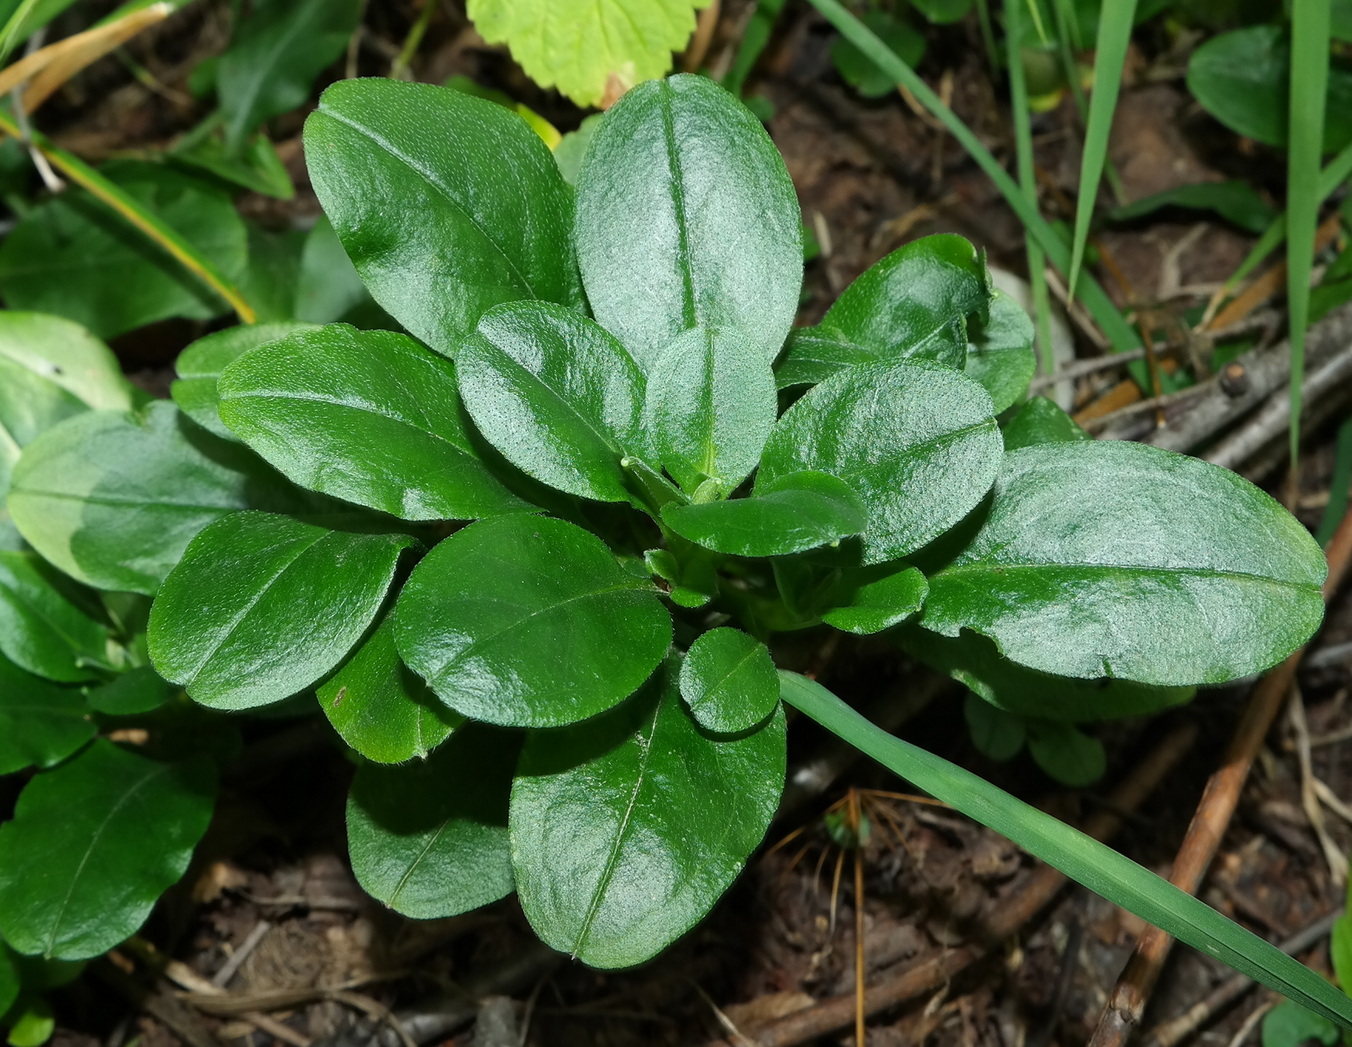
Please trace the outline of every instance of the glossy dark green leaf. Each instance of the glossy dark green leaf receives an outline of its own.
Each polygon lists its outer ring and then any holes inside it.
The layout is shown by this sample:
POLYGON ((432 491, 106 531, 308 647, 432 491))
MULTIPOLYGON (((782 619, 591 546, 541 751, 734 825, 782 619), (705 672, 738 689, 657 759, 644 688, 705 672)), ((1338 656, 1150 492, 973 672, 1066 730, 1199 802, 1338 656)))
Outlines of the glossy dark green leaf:
POLYGON ((310 686, 342 660, 368 628, 386 597, 401 552, 415 542, 406 535, 356 533, 330 530, 281 515, 241 511, 207 526, 188 546, 181 561, 166 578, 152 608, 148 630, 149 651, 158 673, 185 687, 192 699, 216 709, 245 709, 275 703, 310 686))
POLYGON ((1010 760, 1020 752, 1027 738, 1026 722, 1023 718, 996 707, 969 690, 964 697, 964 719, 973 743, 981 754, 998 762, 1010 760))
POLYGON ((995 413, 1001 413, 1024 396, 1037 367, 1034 349, 1034 329, 1030 317, 1015 300, 997 289, 990 302, 988 319, 969 321, 965 373, 980 383, 991 396, 995 413))
POLYGON ((129 716, 142 714, 163 706, 171 698, 171 685, 156 673, 151 666, 145 665, 120 673, 107 683, 85 689, 85 696, 90 708, 105 715, 114 716, 129 716))
POLYGON ((317 692, 318 702, 335 730, 351 748, 375 763, 394 764, 425 757, 465 721, 444 705, 428 689, 425 683, 403 664, 396 649, 392 616, 387 616, 317 692))
MULTIPOLYGON (((207 319, 225 312, 228 306, 169 254, 150 244, 142 233, 83 190, 73 189, 29 210, 0 246, 0 290, 11 308, 54 313, 83 325, 99 337, 109 337, 169 317, 207 319)), ((106 172, 119 187, 178 232, 229 277, 239 275, 246 263, 247 230, 228 195, 211 185, 186 174, 155 165, 125 163, 106 172)))
MULTIPOLYGON (((1196 49, 1189 60, 1186 85, 1193 96, 1213 116, 1235 132, 1272 146, 1285 146, 1288 132, 1290 78, 1290 35, 1282 25, 1251 25, 1215 36, 1196 49)), ((1336 152, 1352 141, 1352 71, 1337 61, 1329 68, 1323 146, 1326 153, 1336 152)))
POLYGON ((799 470, 817 470, 839 477, 858 493, 868 511, 868 526, 862 537, 862 561, 869 564, 900 558, 920 548, 966 515, 986 494, 999 466, 1002 447, 989 396, 979 384, 959 372, 931 365, 901 364, 852 368, 813 388, 781 417, 767 442, 756 483, 757 493, 772 482, 799 470))
POLYGON ((818 326, 795 328, 790 334, 783 354, 774 367, 777 387, 783 389, 801 385, 816 385, 842 370, 854 366, 879 362, 879 354, 850 343, 842 333, 831 328, 818 326))
POLYGON ((662 510, 663 521, 680 536, 719 553, 752 557, 786 555, 826 545, 842 538, 862 533, 869 522, 867 512, 858 494, 848 484, 834 476, 814 471, 798 471, 758 485, 755 495, 723 501, 684 505, 670 502, 662 510))
POLYGON ((1056 442, 1078 442, 1092 440, 1092 436, 1082 428, 1052 400, 1044 396, 1036 396, 1026 402, 1002 429, 1006 452, 1037 444, 1056 442))
POLYGON ((91 616, 88 608, 77 603, 68 581, 63 585, 59 575, 32 553, 0 550, 0 651, 22 669, 58 682, 78 682, 94 677, 93 667, 107 665, 109 633, 106 627, 91 616))
POLYGON ((529 508, 492 474, 472 445, 457 393, 455 365, 406 336, 386 331, 363 332, 345 324, 299 331, 242 356, 224 370, 218 382, 221 416, 226 425, 266 460, 298 485, 410 520, 469 519, 529 508))
POLYGON ((1072 787, 1088 786, 1102 777, 1106 769, 1106 753, 1100 741, 1085 734, 1071 724, 1055 721, 1032 721, 1027 724, 1027 742, 1030 754, 1038 765, 1050 776, 1065 785, 1072 787))
POLYGON ((1159 192, 1108 211, 1106 217, 1112 222, 1126 222, 1167 209, 1201 210, 1213 212, 1239 228, 1254 235, 1262 235, 1277 217, 1277 211, 1248 181, 1234 180, 1230 181, 1194 183, 1159 192))
POLYGON ((418 920, 458 915, 502 898, 514 889, 507 825, 509 793, 520 740, 516 734, 472 724, 461 729, 426 760, 397 767, 362 766, 355 777, 347 806, 348 846, 354 873, 362 888, 395 911, 418 920))
MULTIPOLYGON (((126 410, 132 406, 132 388, 124 376, 117 359, 106 345, 81 326, 58 316, 7 309, 0 312, 0 362, 8 362, 52 383, 93 409, 126 410)), ((0 381, 0 391, 8 383, 0 381)))
POLYGON ((929 587, 924 576, 917 568, 907 567, 897 571, 891 571, 875 578, 865 575, 856 583, 842 585, 831 609, 821 613, 822 620, 835 628, 861 635, 876 633, 901 623, 921 609, 929 587))
MULTIPOLYGON (((842 78, 865 98, 880 98, 897 90, 897 82, 866 57, 853 45, 842 37, 833 41, 831 48, 831 59, 842 78)), ((924 36, 908 23, 887 11, 871 7, 861 15, 860 20, 906 63, 914 68, 925 54, 926 44, 924 36)))
POLYGON ((485 314, 479 325, 479 337, 465 341, 456 362, 461 395, 479 430, 509 461, 537 480, 574 495, 605 501, 628 501, 621 461, 627 450, 642 457, 648 441, 642 430, 642 409, 646 380, 622 345, 596 323, 569 309, 545 302, 505 304, 485 314))
POLYGON ((557 726, 584 719, 613 706, 637 689, 664 657, 671 640, 671 622, 652 585, 624 571, 600 539, 574 525, 554 519, 514 515, 474 523, 443 541, 416 567, 400 595, 396 617, 396 641, 404 661, 426 679, 442 701, 466 717, 505 726, 557 726))
POLYGON ((24 537, 43 557, 80 581, 104 589, 152 594, 195 534, 212 521, 249 505, 252 497, 277 489, 279 479, 244 449, 221 441, 183 419, 175 405, 157 400, 140 417, 118 412, 89 412, 65 421, 30 443, 14 469, 8 505, 14 521, 24 537))
POLYGON ((755 732, 722 740, 701 732, 678 694, 676 666, 668 664, 643 695, 598 721, 528 736, 512 791, 509 827, 518 892, 523 908, 535 931, 548 944, 598 968, 626 967, 649 959, 701 920, 738 874, 752 849, 760 842, 779 803, 785 774, 785 721, 782 707, 755 732))
POLYGON ((388 80, 343 80, 326 90, 305 128, 306 163, 320 203, 377 302, 414 335, 438 351, 451 356, 490 305, 530 298, 576 305, 582 297, 570 237, 573 198, 546 146, 519 116, 493 104, 450 89, 388 80))
POLYGON ((234 440, 236 436, 220 421, 217 382, 222 371, 239 356, 253 348, 278 340, 298 331, 315 329, 310 325, 293 322, 278 322, 235 326, 210 334, 191 343, 179 356, 174 365, 179 379, 172 383, 171 396, 180 409, 195 422, 220 437, 234 440))
POLYGON ((949 637, 967 627, 992 638, 1005 656, 1029 667, 1065 676, 1125 678, 1162 686, 1214 683, 1262 671, 1310 637, 1322 618, 1323 555, 1304 528, 1267 495, 1234 474, 1200 461, 1135 443, 1085 442, 1041 444, 1010 453, 1005 460, 981 528, 952 562, 932 577, 922 625, 949 637))
POLYGON ((708 479, 722 496, 733 491, 754 468, 778 413, 774 376, 762 350, 734 331, 715 331, 697 327, 680 335, 664 349, 650 375, 645 413, 657 455, 667 472, 690 494, 708 479))
POLYGON ((147 759, 100 740, 63 766, 33 778, 19 796, 13 820, 0 827, 0 935, 19 952, 71 960, 95 957, 120 943, 140 927, 161 893, 180 878, 212 815, 216 772, 204 758, 169 764, 147 759))
POLYGON ((46 768, 66 758, 93 737, 95 730, 83 695, 75 688, 58 686, 24 671, 0 655, 0 774, 9 774, 31 766, 46 768))
POLYGON ((217 64, 217 94, 225 119, 226 148, 229 153, 241 153, 251 132, 267 120, 300 107, 308 100, 316 76, 344 51, 353 32, 357 30, 364 5, 361 0, 255 0, 248 17, 241 22, 217 64))
POLYGON ((630 89, 609 111, 592 138, 578 180, 577 248, 588 299, 598 321, 619 338, 643 369, 650 372, 671 340, 689 328, 738 329, 771 361, 779 353, 797 311, 802 265, 800 209, 784 163, 759 121, 732 96, 706 77, 682 75, 649 81, 630 89))
POLYGON ((1188 702, 1195 694, 1194 686, 1154 686, 1121 679, 1079 679, 1036 671, 1003 658, 990 640, 968 630, 956 637, 944 637, 923 628, 908 628, 901 633, 901 644, 908 653, 966 686, 975 695, 992 706, 1021 717, 1082 722, 1151 715, 1188 702))
POLYGON ((965 238, 950 234, 940 234, 915 240, 878 261, 849 285, 828 311, 821 325, 837 329, 846 340, 891 361, 912 358, 931 361, 961 370, 968 352, 967 319, 970 314, 984 320, 991 294, 983 258, 965 238))
POLYGON ((695 721, 708 731, 725 734, 742 733, 763 722, 779 705, 779 680, 768 647, 739 629, 725 627, 707 631, 695 639, 680 667, 679 690, 695 721))

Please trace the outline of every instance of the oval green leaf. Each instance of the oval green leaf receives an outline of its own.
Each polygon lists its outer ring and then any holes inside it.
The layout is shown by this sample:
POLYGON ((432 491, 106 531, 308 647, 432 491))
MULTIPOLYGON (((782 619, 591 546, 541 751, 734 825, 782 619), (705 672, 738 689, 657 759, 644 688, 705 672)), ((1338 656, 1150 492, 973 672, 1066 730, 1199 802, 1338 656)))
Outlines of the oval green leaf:
POLYGON ((1217 683, 1258 672, 1275 664, 1311 636, 1323 616, 1320 588, 1326 569, 1321 551, 1305 529, 1274 500, 1233 473, 1191 458, 1135 443, 1044 443, 1008 454, 984 521, 960 554, 932 577, 922 625, 947 637, 968 628, 992 638, 1006 657, 1037 670, 1071 677, 1113 677, 1166 686, 1217 683))
POLYGON ((832 608, 821 615, 823 621, 836 628, 860 635, 869 635, 900 624, 920 610, 928 592, 928 584, 922 573, 913 566, 874 577, 867 575, 839 584, 834 595, 832 608))
POLYGON ((999 414, 1014 404, 1025 395, 1037 365, 1034 349, 1035 335, 1032 320, 1017 301, 997 288, 989 304, 989 315, 985 321, 975 320, 969 323, 964 373, 980 383, 991 396, 995 413, 999 414))
POLYGON ((214 805, 215 771, 205 758, 170 764, 148 759, 101 740, 66 764, 32 779, 19 796, 13 820, 0 827, 0 935, 19 952, 67 960, 94 958, 120 943, 140 928, 160 894, 183 875, 197 842, 205 831, 214 805))
POLYGON ((1090 441, 1094 438, 1076 423, 1058 404, 1044 396, 1036 396, 1027 401, 1003 427, 1004 444, 1007 452, 1041 443, 1090 441))
POLYGON ((166 579, 150 611, 147 646, 156 669, 166 678, 185 687, 195 701, 219 709, 245 709, 275 703, 308 687, 339 663, 358 641, 379 610, 392 581, 399 555, 415 541, 406 535, 349 533, 304 523, 289 517, 253 511, 233 514, 207 527, 190 543, 182 559, 166 579))
POLYGON ((582 298, 570 235, 573 212, 572 195, 546 146, 518 115, 500 106, 448 88, 386 80, 342 80, 326 90, 305 128, 305 152, 310 175, 321 205, 376 301, 413 334, 439 352, 451 356, 488 307, 505 301, 536 299, 577 305, 582 298))
POLYGON ((509 829, 520 904, 538 935, 548 944, 598 968, 628 967, 651 958, 702 919, 738 874, 769 825, 783 790, 785 769, 785 718, 781 707, 757 731, 723 740, 701 732, 678 694, 676 666, 669 664, 643 695, 600 721, 528 736, 512 791, 509 829))
POLYGON ((0 651, 20 667, 40 676, 60 682, 77 682, 94 677, 93 666, 107 666, 108 629, 75 600, 72 586, 35 555, 26 552, 0 551, 0 651))
POLYGON ((680 75, 637 84, 608 111, 588 148, 578 180, 577 250, 589 302, 598 321, 621 340, 644 371, 651 371, 674 338, 691 327, 740 330, 769 362, 779 353, 797 311, 802 269, 801 226, 797 197, 782 160, 759 121, 731 95, 705 76, 680 75))
POLYGON ((961 370, 967 354, 967 317, 972 314, 984 320, 990 298, 989 280, 983 259, 970 242, 955 234, 939 234, 918 239, 884 257, 855 279, 829 309, 821 324, 835 329, 849 342, 890 361, 910 358, 928 360, 961 370))
POLYGON ((824 473, 800 470, 758 486, 754 496, 722 501, 686 505, 669 502, 662 510, 663 521, 678 535, 718 553, 751 557, 781 556, 816 548, 865 531, 869 519, 863 502, 846 482, 824 473))
POLYGON ((336 731, 351 748, 375 763, 394 764, 425 757, 465 721, 433 696, 422 680, 402 663, 396 650, 392 617, 387 615, 330 679, 316 691, 320 706, 336 731))
POLYGON ((1030 754, 1038 765, 1051 777, 1064 785, 1074 788, 1088 786, 1102 777, 1106 770, 1106 754, 1102 743, 1068 723, 1056 721, 1032 721, 1027 724, 1027 742, 1030 754))
POLYGON ((24 671, 0 655, 0 775, 13 773, 31 766, 45 768, 56 764, 84 745, 96 732, 84 697, 77 688, 60 687, 24 671))
POLYGON ((974 380, 947 368, 905 363, 852 368, 813 388, 780 418, 765 447, 755 490, 796 471, 817 470, 843 479, 863 499, 869 522, 862 538, 862 562, 870 564, 899 558, 917 550, 961 519, 983 499, 998 470, 1002 447, 989 396, 974 380))
POLYGON ((463 727, 425 761, 397 767, 363 766, 355 775, 347 806, 348 847, 354 874, 364 890, 400 914, 419 920, 455 916, 507 896, 514 886, 508 835, 508 799, 520 741, 518 735, 473 724, 463 727))
POLYGON ((646 380, 624 347, 598 324, 569 309, 546 303, 511 303, 487 312, 479 324, 478 335, 464 344, 456 361, 461 395, 480 432, 512 463, 537 480, 571 494, 603 501, 629 501, 621 462, 627 450, 642 457, 648 441, 642 430, 642 409, 646 380))
POLYGON ((737 628, 717 628, 701 634, 691 646, 680 668, 679 690, 695 721, 707 731, 724 734, 742 733, 763 722, 779 705, 779 679, 769 651, 764 644, 737 628))
POLYGON ((645 412, 659 460, 686 492, 692 493, 707 480, 713 480, 721 496, 733 491, 755 467, 778 412, 774 375, 761 350, 735 331, 715 331, 698 327, 682 334, 664 349, 651 376, 645 412))
POLYGON ((505 488, 484 463, 472 443, 458 397, 455 365, 404 335, 385 331, 364 332, 348 325, 336 324, 295 333, 245 354, 225 369, 218 383, 222 421, 255 451, 296 484, 408 520, 471 519, 530 508, 505 488))
POLYGON ((651 584, 624 571, 600 539, 570 523, 548 518, 508 516, 475 523, 444 540, 415 568, 400 596, 396 616, 396 640, 404 661, 425 678, 442 701, 466 717, 505 726, 556 727, 585 719, 613 706, 635 691, 661 661, 671 641, 672 624, 651 584))
POLYGON ((106 345, 81 326, 58 316, 9 310, 0 312, 0 361, 8 361, 53 383, 92 409, 127 410, 132 406, 132 390, 115 356, 106 345))

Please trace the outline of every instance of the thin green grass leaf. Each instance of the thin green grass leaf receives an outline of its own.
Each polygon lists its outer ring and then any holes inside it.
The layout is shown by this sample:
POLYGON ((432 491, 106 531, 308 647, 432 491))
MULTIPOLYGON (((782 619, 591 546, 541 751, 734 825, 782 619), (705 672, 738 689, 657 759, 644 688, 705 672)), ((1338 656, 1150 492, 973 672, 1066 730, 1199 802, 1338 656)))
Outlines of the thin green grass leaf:
POLYGON ((1306 327, 1309 313, 1310 283, 1319 206, 1319 161, 1321 156, 1330 54, 1331 21, 1329 0, 1294 0, 1292 11, 1292 44, 1287 206, 1288 246, 1287 256, 1289 331, 1291 355, 1289 448, 1293 468, 1298 460, 1306 327))
POLYGON ((1098 29, 1093 89, 1090 101, 1082 163, 1068 285, 1068 298, 1074 299, 1097 195, 1098 186, 1103 173, 1112 122, 1120 89, 1123 69, 1135 16, 1136 0, 1123 0, 1103 5, 1098 29))
MULTIPOLYGON (((1070 248, 1029 203, 1019 186, 962 120, 953 113, 915 72, 870 31, 837 0, 810 0, 814 7, 847 39, 884 71, 902 85, 941 122, 993 182, 1006 201, 1058 270, 1065 274, 1069 270, 1070 248)), ((1087 274, 1081 281, 1080 299, 1117 352, 1135 348, 1140 344, 1136 333, 1099 284, 1087 274)))
POLYGON ((881 730, 819 684, 796 674, 781 671, 781 698, 836 735, 913 784, 1001 834, 1095 892, 1179 939, 1344 1027, 1352 1029, 1352 999, 1302 964, 1126 857, 1051 816, 1016 799, 977 776, 881 730))
POLYGON ((1315 535, 1316 541, 1322 546, 1327 545, 1348 509, 1349 489, 1352 485, 1352 417, 1340 424, 1336 439, 1335 461, 1330 487, 1329 500, 1315 535))
POLYGON ((990 13, 989 0, 977 0, 976 4, 982 38, 993 77, 998 74, 1000 65, 1000 56, 996 45, 992 21, 990 13))

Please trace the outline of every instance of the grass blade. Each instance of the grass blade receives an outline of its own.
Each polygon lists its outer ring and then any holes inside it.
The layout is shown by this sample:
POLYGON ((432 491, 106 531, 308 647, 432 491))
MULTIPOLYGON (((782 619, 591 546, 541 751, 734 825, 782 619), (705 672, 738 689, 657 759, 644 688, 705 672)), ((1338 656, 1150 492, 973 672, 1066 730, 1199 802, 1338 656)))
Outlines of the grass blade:
POLYGON ((973 774, 881 730, 820 685, 798 674, 780 671, 782 699, 892 771, 1007 838, 1101 896, 1345 1028, 1352 1028, 1352 1000, 1310 969, 1201 902, 1103 844, 1015 798, 973 774))
MULTIPOLYGON (((882 70, 903 86, 941 122, 993 182, 1005 200, 1056 268, 1064 274, 1069 271, 1070 249, 1030 203, 1018 185, 963 121, 952 112, 914 71, 837 0, 811 0, 812 5, 849 41, 882 70)), ((1135 348, 1140 344, 1136 333, 1098 283, 1086 273, 1081 282, 1081 301, 1117 351, 1135 348)))
POLYGON ((1316 227, 1320 202, 1318 194, 1330 52, 1331 17, 1329 0, 1294 0, 1292 11, 1292 37, 1287 205, 1288 248, 1287 253, 1289 336, 1291 353, 1289 445, 1293 468, 1298 460, 1305 342, 1316 227))
POLYGON ((1112 122, 1120 89, 1123 69, 1135 16, 1136 0, 1118 0, 1103 4, 1098 28, 1094 77, 1084 145, 1068 284, 1068 297, 1074 299, 1100 180, 1103 174, 1112 122))

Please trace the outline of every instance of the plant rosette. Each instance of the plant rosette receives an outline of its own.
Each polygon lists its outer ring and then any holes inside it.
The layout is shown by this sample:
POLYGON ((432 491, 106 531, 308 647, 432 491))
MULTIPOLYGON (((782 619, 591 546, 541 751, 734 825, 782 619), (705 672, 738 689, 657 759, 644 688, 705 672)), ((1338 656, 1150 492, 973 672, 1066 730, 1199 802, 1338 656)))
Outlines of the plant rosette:
POLYGON ((334 326, 299 328, 194 370, 194 418, 310 495, 310 504, 249 501, 204 521, 158 589, 148 628, 154 665, 198 702, 225 711, 259 708, 315 688, 325 714, 363 761, 348 800, 349 845, 356 876, 376 898, 413 917, 448 916, 515 892, 546 943, 602 968, 639 964, 705 916, 764 836, 784 786, 786 700, 910 778, 1180 936, 1330 1015, 1349 1016, 1317 977, 1151 875, 943 761, 876 732, 815 683, 776 670, 767 642, 775 632, 815 626, 933 638, 930 660, 957 675, 974 640, 980 695, 1013 710, 1039 676, 1058 680, 1056 719, 1090 719, 1178 702, 1180 689, 1241 677, 1273 665, 1310 636, 1322 617, 1323 556, 1308 534, 1268 496, 1227 471, 1145 446, 1091 442, 1045 404, 1014 411, 1032 371, 1031 324, 991 287, 982 254, 959 236, 931 236, 888 255, 850 285, 816 328, 793 330, 803 267, 799 207, 784 164, 756 117, 707 78, 678 76, 638 84, 597 123, 572 189, 543 143, 515 113, 450 89, 384 80, 347 80, 327 89, 304 134, 311 180, 335 231, 374 298, 409 334, 334 326), (999 420, 1013 416, 1019 447, 1007 452, 999 420))

